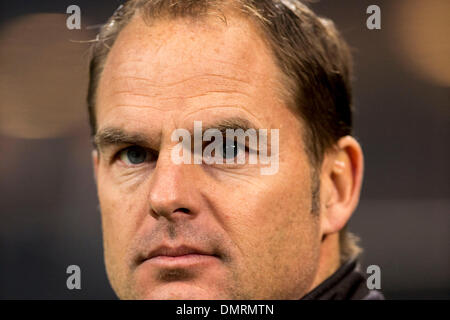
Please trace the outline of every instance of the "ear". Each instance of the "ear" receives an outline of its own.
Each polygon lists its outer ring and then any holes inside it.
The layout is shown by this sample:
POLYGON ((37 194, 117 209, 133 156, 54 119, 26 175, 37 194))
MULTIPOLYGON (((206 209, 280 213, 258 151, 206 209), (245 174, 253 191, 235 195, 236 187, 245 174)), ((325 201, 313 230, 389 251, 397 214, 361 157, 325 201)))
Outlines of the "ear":
POLYGON ((94 178, 97 183, 98 170, 99 164, 99 156, 97 148, 92 151, 92 157, 94 173, 94 178))
POLYGON ((321 175, 321 224, 322 236, 340 231, 347 223, 358 204, 360 195, 363 175, 363 154, 359 144, 352 136, 345 136, 337 142, 337 148, 333 151, 326 153, 323 161, 321 175))

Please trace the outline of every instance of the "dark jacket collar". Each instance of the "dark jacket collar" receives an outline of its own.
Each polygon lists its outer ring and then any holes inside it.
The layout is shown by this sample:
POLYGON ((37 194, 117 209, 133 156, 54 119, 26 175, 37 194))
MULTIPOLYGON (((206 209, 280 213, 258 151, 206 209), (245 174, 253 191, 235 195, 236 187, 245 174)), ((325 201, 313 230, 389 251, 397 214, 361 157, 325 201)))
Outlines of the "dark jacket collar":
POLYGON ((374 290, 367 289, 366 278, 365 274, 360 271, 360 266, 357 260, 351 260, 341 265, 341 266, 337 271, 324 281, 317 287, 303 297, 302 300, 384 300, 384 297, 381 292, 374 290))

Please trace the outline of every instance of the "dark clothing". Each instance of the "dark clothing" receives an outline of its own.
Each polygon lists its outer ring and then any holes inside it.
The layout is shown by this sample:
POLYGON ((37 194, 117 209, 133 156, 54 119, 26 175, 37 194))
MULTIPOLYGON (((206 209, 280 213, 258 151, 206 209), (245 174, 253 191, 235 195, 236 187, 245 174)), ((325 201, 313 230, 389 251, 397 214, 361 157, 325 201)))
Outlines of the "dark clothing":
POLYGON ((367 289, 366 278, 365 274, 360 271, 360 266, 356 259, 342 265, 337 271, 309 293, 302 298, 302 300, 384 300, 384 297, 381 292, 374 290, 367 289))

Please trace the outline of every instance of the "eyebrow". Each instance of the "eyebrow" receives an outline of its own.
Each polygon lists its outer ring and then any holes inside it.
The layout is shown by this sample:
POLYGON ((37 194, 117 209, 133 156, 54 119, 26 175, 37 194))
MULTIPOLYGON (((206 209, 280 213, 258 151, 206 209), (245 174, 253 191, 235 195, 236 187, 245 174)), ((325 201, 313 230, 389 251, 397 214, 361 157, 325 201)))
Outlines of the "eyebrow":
POLYGON ((203 133, 208 130, 211 129, 217 129, 222 132, 225 133, 227 129, 231 129, 236 130, 241 129, 245 132, 249 129, 255 129, 257 128, 253 123, 248 120, 244 118, 238 117, 231 117, 229 118, 221 119, 215 123, 209 125, 203 126, 203 133))
POLYGON ((94 138, 94 143, 95 147, 101 149, 114 145, 123 145, 127 144, 134 145, 147 145, 150 139, 146 135, 139 133, 130 133, 120 128, 108 127, 103 129, 96 134, 94 138))
MULTIPOLYGON (((94 137, 94 146, 99 149, 102 149, 114 145, 149 145, 152 139, 145 135, 146 134, 129 132, 121 128, 113 127, 108 127, 100 130, 94 137)), ((209 129, 217 129, 223 133, 225 133, 227 129, 231 129, 236 130, 241 129, 245 132, 249 129, 256 129, 252 122, 244 118, 238 117, 231 117, 229 118, 221 119, 214 123, 202 127, 202 134, 209 129)), ((192 129, 188 131, 193 135, 192 129)))

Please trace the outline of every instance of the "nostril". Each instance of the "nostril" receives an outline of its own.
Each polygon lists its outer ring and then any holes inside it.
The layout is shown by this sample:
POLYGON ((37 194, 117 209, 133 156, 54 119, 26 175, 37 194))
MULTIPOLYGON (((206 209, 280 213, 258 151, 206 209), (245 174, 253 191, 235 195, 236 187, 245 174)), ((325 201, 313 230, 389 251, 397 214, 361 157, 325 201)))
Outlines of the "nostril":
POLYGON ((190 210, 186 208, 179 208, 175 210, 174 213, 176 212, 180 212, 188 214, 190 213, 190 210))

